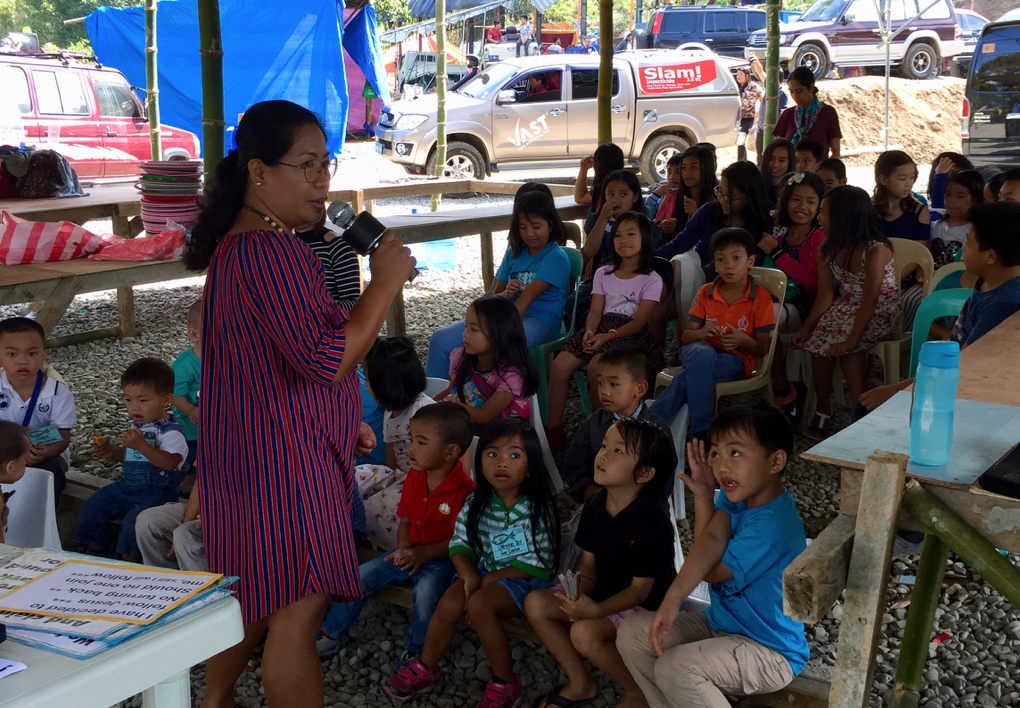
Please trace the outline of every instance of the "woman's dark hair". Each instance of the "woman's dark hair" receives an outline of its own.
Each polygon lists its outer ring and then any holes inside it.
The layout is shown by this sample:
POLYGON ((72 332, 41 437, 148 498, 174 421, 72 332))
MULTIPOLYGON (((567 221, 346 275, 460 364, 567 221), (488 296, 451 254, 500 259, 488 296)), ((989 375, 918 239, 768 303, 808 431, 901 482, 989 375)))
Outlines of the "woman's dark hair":
POLYGON ((760 172, 767 184, 772 184, 772 177, 770 171, 770 161, 773 153, 779 150, 786 150, 788 157, 788 169, 792 170, 796 162, 795 150, 792 142, 781 138, 777 138, 772 140, 763 152, 761 161, 760 172))
POLYGON ((530 508, 532 547, 537 551, 539 547, 538 541, 539 529, 543 527, 550 536, 553 558, 542 558, 551 570, 558 566, 560 543, 560 525, 556 501, 548 471, 545 465, 542 448, 535 430, 525 420, 510 418, 496 418, 484 428, 477 444, 474 463, 476 487, 469 505, 466 523, 467 536, 469 545, 478 558, 485 554, 478 531, 481 517, 489 508, 495 490, 483 473, 484 454, 487 447, 507 438, 519 438, 527 459, 528 473, 519 489, 521 495, 527 497, 530 508))
POLYGON ((605 143, 598 146, 593 156, 593 184, 591 188, 592 206, 592 212, 597 212, 601 207, 601 201, 603 197, 603 183, 608 174, 624 168, 624 153, 620 147, 612 143, 605 143))
POLYGON ((829 231, 820 248, 822 256, 832 263, 840 256, 840 265, 847 270, 851 269, 853 254, 857 246, 872 241, 878 242, 892 248, 892 244, 884 235, 874 209, 866 191, 858 187, 847 185, 840 185, 828 191, 823 199, 829 204, 829 231))
MULTIPOLYGON (((681 166, 683 159, 690 158, 697 159, 700 165, 700 194, 696 200, 699 208, 706 203, 715 200, 714 190, 718 185, 718 180, 715 174, 715 157, 711 149, 696 144, 684 151, 681 157, 681 166)), ((684 208, 684 197, 694 198, 690 189, 681 179, 674 208, 673 217, 678 221, 673 233, 678 235, 685 227, 689 218, 684 208)))
POLYGON ((809 89, 814 88, 816 80, 812 70, 806 67, 802 66, 793 70, 789 75, 786 82, 795 81, 809 89))
POLYGON ((526 247, 520 234, 519 219, 523 217, 528 218, 534 217, 539 218, 547 222, 549 226, 549 242, 563 245, 566 241, 566 229, 551 197, 539 190, 534 190, 515 197, 515 204, 508 234, 508 244, 514 258, 519 257, 526 247))
POLYGON ((974 170, 976 166, 965 156, 956 152, 942 152, 935 157, 931 164, 928 181, 928 191, 929 197, 932 193, 932 189, 937 167, 940 161, 945 158, 949 158, 957 167, 958 171, 969 170, 974 170))
MULTIPOLYGON (((778 226, 792 227, 792 221, 788 213, 789 202, 795 188, 799 186, 805 186, 815 190, 819 200, 819 206, 826 191, 826 187, 823 181, 814 173, 797 173, 789 178, 781 190, 775 214, 775 221, 778 226)), ((812 232, 818 225, 817 212, 812 223, 812 232)))
POLYGON ((426 378, 425 373, 412 341, 406 337, 379 337, 375 342, 365 357, 363 364, 367 380, 375 400, 387 410, 400 411, 411 405, 426 388, 426 378))
MULTIPOLYGON (((538 389, 538 372, 527 345, 526 336, 522 320, 515 305, 509 298, 498 295, 481 297, 472 302, 469 307, 473 308, 492 344, 493 350, 492 357, 496 370, 516 369, 522 378, 524 386, 521 396, 529 399, 538 389)), ((463 386, 478 369, 478 356, 465 353, 460 365, 455 373, 452 389, 459 391, 460 400, 464 402, 463 386)))
POLYGON ((516 207, 521 197, 527 193, 536 192, 540 192, 545 194, 551 199, 555 198, 551 190, 547 184, 540 182, 525 182, 517 191, 514 198, 514 206, 516 207))
POLYGON ((956 183, 967 190, 971 197, 972 202, 971 206, 984 203, 984 180, 980 173, 973 169, 964 169, 955 173, 947 179, 946 184, 947 188, 950 183, 956 183))
POLYGON ((182 258, 188 270, 201 271, 208 267, 219 240, 228 233, 245 201, 249 178, 247 166, 250 160, 257 159, 270 166, 276 165, 293 146, 296 129, 305 125, 315 125, 326 135, 319 118, 313 112, 292 102, 281 100, 259 102, 246 111, 235 133, 237 148, 218 162, 212 179, 206 190, 200 215, 193 228, 182 258))
POLYGON ((652 244, 652 236, 651 223, 644 212, 628 211, 617 217, 611 230, 609 238, 612 252, 612 271, 621 267, 623 260, 616 251, 614 244, 616 236, 621 224, 633 220, 638 226, 642 241, 636 272, 642 274, 652 273, 655 254, 652 244))
MULTIPOLYGON (((753 163, 746 161, 740 161, 732 163, 722 171, 722 178, 726 179, 730 188, 738 190, 744 194, 746 198, 742 214, 744 222, 742 227, 752 234, 760 234, 771 231, 773 227, 773 220, 770 214, 772 207, 768 199, 766 183, 761 173, 753 163)), ((723 220, 721 208, 717 203, 715 208, 719 209, 719 221, 723 220)))
POLYGON ((642 488, 641 495, 664 496, 673 483, 673 477, 677 464, 675 447, 671 438, 662 428, 648 421, 633 417, 617 421, 614 425, 623 439, 626 453, 637 457, 637 467, 651 467, 655 472, 653 478, 642 488))
MULTIPOLYGON (((880 183, 880 177, 888 177, 898 168, 907 165, 913 165, 916 179, 917 171, 916 164, 906 152, 899 150, 891 150, 882 153, 876 162, 874 168, 875 186, 873 196, 874 210, 880 219, 887 220, 889 213, 889 205, 890 195, 888 189, 880 183)), ((912 194, 908 195, 900 200, 900 207, 904 213, 913 213, 919 204, 912 194)))
POLYGON ((30 442, 28 431, 22 426, 13 422, 5 421, 0 421, 0 472, 5 465, 24 456, 30 448, 30 442))
POLYGON ((644 200, 640 183, 636 175, 626 170, 620 169, 607 174, 602 184, 602 189, 600 205, 605 205, 605 191, 609 184, 616 181, 623 181, 628 187, 633 192, 637 195, 637 199, 632 208, 633 211, 638 211, 645 212, 644 200))

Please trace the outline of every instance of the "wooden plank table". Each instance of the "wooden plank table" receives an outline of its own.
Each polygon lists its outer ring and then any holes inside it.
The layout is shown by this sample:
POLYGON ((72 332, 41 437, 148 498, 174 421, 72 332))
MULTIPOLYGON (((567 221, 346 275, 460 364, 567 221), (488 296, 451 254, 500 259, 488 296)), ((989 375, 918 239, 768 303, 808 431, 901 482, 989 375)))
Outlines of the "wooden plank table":
MULTIPOLYGON (((0 211, 7 211, 19 217, 36 221, 68 221, 81 225, 91 220, 111 218, 113 234, 127 238, 134 237, 143 230, 140 215, 140 194, 130 183, 115 185, 90 187, 87 196, 43 199, 18 199, 0 200, 0 211)), ((31 309, 48 334, 67 308, 75 295, 89 290, 76 289, 78 285, 72 274, 61 276, 43 300, 9 300, 15 295, 6 287, 22 277, 13 271, 28 266, 0 266, 0 301, 4 304, 23 302, 37 302, 31 309)), ((145 279, 134 284, 125 273, 120 273, 115 284, 91 289, 98 290, 117 288, 119 325, 116 331, 103 331, 124 336, 135 336, 134 297, 131 285, 154 281, 145 279)), ((90 282, 103 279, 102 271, 90 271, 90 282)), ((85 266, 85 258, 69 262, 74 268, 85 266)), ((134 267, 140 264, 121 264, 134 267)))
MULTIPOLYGON (((1020 316, 1018 312, 962 352, 954 431, 954 443, 949 462, 943 469, 910 464, 902 453, 909 449, 909 392, 900 393, 867 416, 802 454, 805 459, 841 467, 840 517, 784 573, 784 598, 788 615, 810 624, 819 621, 846 587, 841 626, 873 629, 881 625, 893 531, 899 527, 927 532, 901 648, 893 706, 915 705, 950 546, 1008 598, 1020 585, 1020 575, 993 547, 1020 552, 1020 500, 987 492, 975 483, 984 470, 1020 441, 1020 380, 1015 357, 1020 345, 1020 316), (903 493, 903 499, 886 512, 872 513, 889 495, 903 493), (874 453, 876 446, 891 453, 874 453)), ((877 648, 877 634, 841 633, 830 695, 830 707, 867 707, 877 648)))
MULTIPOLYGON (((509 229, 513 209, 511 204, 491 206, 457 209, 386 218, 384 224, 395 236, 406 244, 427 243, 432 241, 478 235, 481 243, 482 273, 483 287, 488 288, 494 276, 494 257, 491 232, 509 229)), ((557 210, 564 222, 585 218, 590 212, 590 205, 577 205, 571 196, 555 197, 557 210)), ((406 334, 403 297, 401 293, 394 301, 387 322, 387 331, 390 336, 402 336, 406 334)))

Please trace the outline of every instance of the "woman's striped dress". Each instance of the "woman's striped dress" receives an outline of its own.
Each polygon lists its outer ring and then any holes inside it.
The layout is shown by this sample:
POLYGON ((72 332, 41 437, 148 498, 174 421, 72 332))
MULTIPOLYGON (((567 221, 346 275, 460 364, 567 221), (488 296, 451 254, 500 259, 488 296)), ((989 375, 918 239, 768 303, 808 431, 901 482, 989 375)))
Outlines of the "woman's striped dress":
POLYGON ((211 571, 240 577, 237 589, 245 623, 250 623, 311 593, 331 593, 350 600, 362 595, 348 501, 357 491, 353 470, 353 450, 360 421, 361 401, 356 370, 349 373, 337 387, 331 384, 344 355, 347 314, 335 306, 327 292, 321 267, 315 255, 297 237, 273 231, 257 231, 226 235, 218 245, 208 271, 203 303, 201 421, 199 429, 200 491, 203 530, 211 571))

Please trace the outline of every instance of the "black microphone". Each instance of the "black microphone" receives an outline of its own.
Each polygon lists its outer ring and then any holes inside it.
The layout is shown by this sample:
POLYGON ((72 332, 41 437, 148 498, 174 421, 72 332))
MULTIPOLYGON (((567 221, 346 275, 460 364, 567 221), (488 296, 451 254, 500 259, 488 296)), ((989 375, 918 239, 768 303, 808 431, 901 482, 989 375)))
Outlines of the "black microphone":
MULTIPOLYGON (((326 214, 330 222, 344 230, 341 237, 361 256, 371 256, 387 228, 366 210, 358 214, 350 204, 338 199, 331 202, 326 214)), ((409 277, 407 282, 411 282, 421 273, 418 268, 409 277)))

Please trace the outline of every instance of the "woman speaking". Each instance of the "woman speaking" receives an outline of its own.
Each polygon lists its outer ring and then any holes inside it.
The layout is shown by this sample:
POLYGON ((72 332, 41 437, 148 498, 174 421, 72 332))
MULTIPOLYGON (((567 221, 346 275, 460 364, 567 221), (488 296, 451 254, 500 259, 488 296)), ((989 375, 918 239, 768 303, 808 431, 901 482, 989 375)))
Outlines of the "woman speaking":
POLYGON ((371 261, 372 280, 349 315, 330 300, 317 256, 292 233, 294 227, 320 220, 336 163, 330 160, 324 131, 314 113, 288 101, 266 101, 247 110, 236 132, 237 148, 218 164, 210 191, 184 257, 191 270, 208 269, 203 302, 202 400, 199 432, 200 496, 204 534, 211 571, 240 577, 236 588, 246 626, 242 642, 207 661, 204 708, 234 708, 234 684, 263 635, 262 683, 271 708, 323 706, 323 683, 314 641, 331 593, 350 600, 362 594, 348 502, 358 493, 353 473, 353 458, 358 441, 361 405, 356 367, 377 336, 387 310, 415 266, 409 251, 387 234, 371 261))

